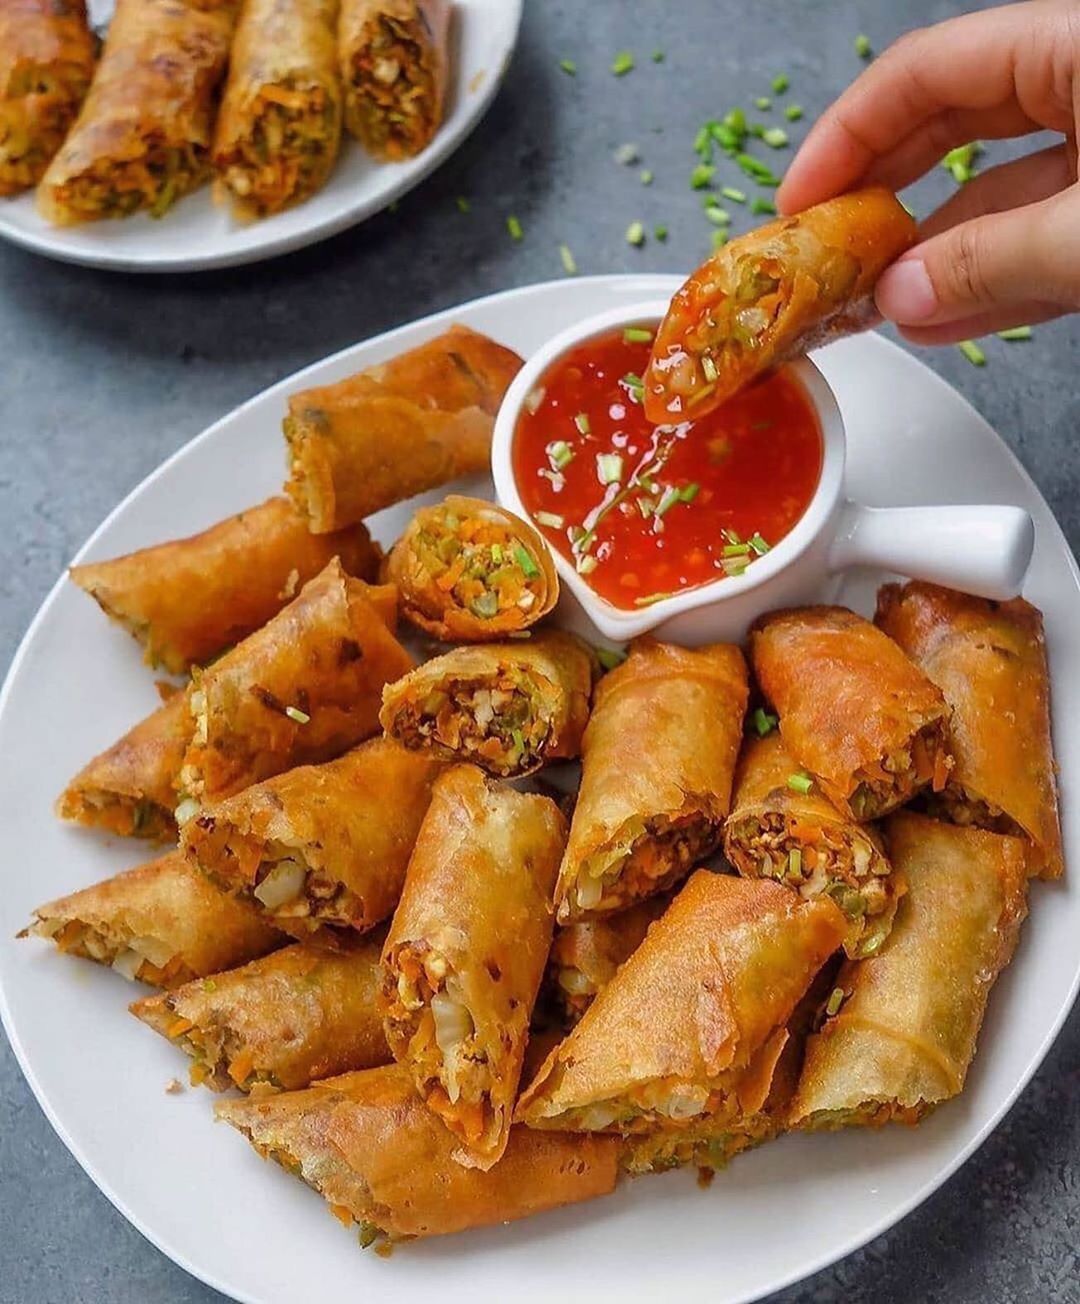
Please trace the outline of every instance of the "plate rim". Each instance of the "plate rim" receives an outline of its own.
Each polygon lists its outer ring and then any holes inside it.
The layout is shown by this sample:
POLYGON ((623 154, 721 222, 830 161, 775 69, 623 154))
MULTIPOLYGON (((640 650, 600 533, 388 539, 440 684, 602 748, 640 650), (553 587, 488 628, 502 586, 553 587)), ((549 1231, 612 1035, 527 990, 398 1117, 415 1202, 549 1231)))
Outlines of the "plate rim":
MULTIPOLYGON (((524 299, 568 284, 613 291, 644 285, 662 293, 673 293, 683 278, 661 273, 634 273, 551 279, 484 295, 415 319, 346 346, 307 365, 255 393, 181 445, 134 486, 103 519, 77 551, 70 564, 80 563, 111 524, 145 488, 251 406, 297 385, 308 375, 373 343, 386 344, 419 326, 441 326, 458 314, 513 299, 524 299)), ((799 1267, 785 1271, 762 1289, 756 1288, 732 1298, 731 1304, 748 1304, 803 1281, 846 1258, 898 1224, 936 1192, 975 1154, 1010 1112, 1055 1043, 1080 994, 1080 965, 1077 961, 1067 995, 1013 1089, 992 1110, 984 1123, 937 1172, 905 1199, 839 1245, 826 1250, 799 1267)), ((195 1265, 184 1252, 174 1249, 125 1204, 108 1181, 97 1175, 80 1145, 57 1116, 16 1032, 4 985, 0 981, 0 1021, 21 1072, 53 1130, 99 1192, 150 1244, 197 1280, 240 1304, 265 1304, 261 1297, 233 1288, 195 1265)), ((1013 450, 967 398, 928 365, 876 331, 866 333, 878 348, 897 353, 920 367, 939 389, 960 402, 1006 453, 1015 473, 1045 507, 1055 543, 1061 548, 1072 582, 1080 589, 1080 567, 1061 526, 1038 486, 1013 450)), ((2 718, 33 639, 59 597, 67 578, 65 569, 47 593, 20 640, 0 688, 0 714, 2 718)))

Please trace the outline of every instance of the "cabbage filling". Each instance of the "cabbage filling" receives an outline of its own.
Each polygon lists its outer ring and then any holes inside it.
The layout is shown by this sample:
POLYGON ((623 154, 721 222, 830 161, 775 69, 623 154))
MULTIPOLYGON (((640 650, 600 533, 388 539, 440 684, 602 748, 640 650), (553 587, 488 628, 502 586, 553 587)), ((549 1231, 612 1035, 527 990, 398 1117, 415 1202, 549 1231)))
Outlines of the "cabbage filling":
POLYGON ((659 815, 627 821, 613 841, 583 861, 579 869, 574 891, 578 911, 617 910, 671 886, 685 876, 691 866, 712 852, 720 841, 720 827, 700 812, 684 815, 659 815))
POLYGON ((502 522, 477 516, 463 519, 447 509, 438 520, 427 523, 408 543, 416 566, 427 580, 426 592, 412 596, 431 618, 439 618, 447 608, 455 607, 485 622, 512 612, 526 619, 541 599, 541 572, 533 556, 502 522))
POLYGON ((77 919, 46 918, 38 920, 29 926, 28 933, 53 940, 61 951, 79 956, 113 968, 130 980, 137 980, 161 987, 175 985, 194 976, 188 969, 183 958, 169 943, 151 935, 137 935, 119 924, 90 923, 77 919))
POLYGON ((208 172, 207 148, 189 141, 174 146, 157 134, 141 140, 143 150, 133 158, 102 157, 53 189, 54 201, 65 213, 78 220, 123 217, 145 209, 154 217, 162 217, 177 199, 202 183, 208 172))
MULTIPOLYGON (((353 57, 349 77, 350 94, 348 107, 352 128, 375 152, 392 157, 405 157, 413 154, 426 143, 435 126, 433 119, 438 107, 435 82, 429 63, 424 37, 416 25, 381 13, 369 38, 363 41, 353 57)), ((421 15, 419 22, 426 27, 421 15)))
POLYGON ((919 789, 929 785, 936 794, 945 787, 952 762, 947 754, 943 722, 935 721, 916 732, 908 745, 883 757, 881 761, 861 768, 856 773, 856 786, 848 800, 853 816, 860 822, 876 819, 908 800, 919 789))

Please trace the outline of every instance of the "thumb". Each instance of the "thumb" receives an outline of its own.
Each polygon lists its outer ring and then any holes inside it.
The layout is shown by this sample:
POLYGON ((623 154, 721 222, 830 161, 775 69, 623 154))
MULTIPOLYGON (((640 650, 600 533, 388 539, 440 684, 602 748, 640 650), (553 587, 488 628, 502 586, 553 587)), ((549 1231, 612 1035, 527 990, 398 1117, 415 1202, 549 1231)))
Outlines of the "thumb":
POLYGON ((1072 308, 1080 306, 1080 233, 1069 219, 1071 209, 1080 220, 1080 212, 1069 191, 1043 202, 966 221, 916 246, 883 273, 874 294, 881 316, 902 326, 929 326, 953 322, 1036 301, 1072 308))

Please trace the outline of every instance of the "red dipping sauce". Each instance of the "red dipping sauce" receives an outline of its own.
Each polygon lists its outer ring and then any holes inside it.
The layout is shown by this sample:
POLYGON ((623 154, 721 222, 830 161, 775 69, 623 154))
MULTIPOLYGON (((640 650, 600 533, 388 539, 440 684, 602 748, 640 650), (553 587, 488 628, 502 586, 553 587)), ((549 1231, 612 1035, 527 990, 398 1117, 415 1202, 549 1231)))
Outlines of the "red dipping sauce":
POLYGON ((666 597, 743 571, 786 535, 803 515, 817 488, 824 449, 816 413, 799 383, 781 369, 698 421, 655 428, 643 415, 640 380, 648 362, 653 330, 633 327, 587 341, 566 354, 547 371, 526 402, 515 431, 512 469, 526 511, 553 548, 573 563, 595 592, 618 608, 635 610, 666 597))

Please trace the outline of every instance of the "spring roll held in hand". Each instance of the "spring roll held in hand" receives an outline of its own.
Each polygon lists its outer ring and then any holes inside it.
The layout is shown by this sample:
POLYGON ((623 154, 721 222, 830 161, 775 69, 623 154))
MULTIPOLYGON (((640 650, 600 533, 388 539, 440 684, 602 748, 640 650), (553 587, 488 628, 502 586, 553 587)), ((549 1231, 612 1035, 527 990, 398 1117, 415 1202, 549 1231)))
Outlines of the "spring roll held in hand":
POLYGON ((192 1056, 191 1081, 221 1091, 235 1085, 242 1090, 299 1089, 322 1077, 387 1064, 391 1059, 376 1006, 381 938, 365 939, 341 952, 298 943, 249 964, 186 985, 170 993, 147 997, 130 1005, 133 1014, 192 1056))
POLYGON ((377 731, 382 686, 410 669, 413 661, 386 626, 395 619, 396 595, 392 587, 376 589, 346 575, 336 559, 302 589, 297 597, 266 625, 197 676, 187 694, 194 732, 180 775, 180 787, 186 798, 202 801, 219 799, 295 766, 331 759, 377 731))
POLYGON ((731 812, 725 824, 724 855, 746 877, 770 877, 793 888, 806 898, 826 893, 835 899, 851 922, 846 948, 851 955, 874 953, 887 938, 904 885, 893 873, 878 834, 841 813, 813 784, 805 792, 790 785, 789 779, 800 770, 776 730, 763 737, 751 737, 745 741, 736 772, 731 812))
POLYGON ((220 1102, 216 1116, 237 1128, 264 1157, 272 1158, 307 1182, 328 1201, 337 1217, 358 1223, 361 1243, 366 1246, 382 1235, 395 1239, 440 1235, 513 1220, 610 1193, 616 1181, 618 1143, 612 1138, 563 1136, 513 1128, 503 1158, 488 1171, 462 1166, 451 1157, 458 1142, 416 1094, 407 1071, 397 1064, 326 1080, 304 1091, 220 1102))
POLYGON ((841 336, 866 328, 874 322, 873 288, 884 269, 914 243, 917 224, 891 192, 876 188, 842 195, 791 217, 784 217, 730 241, 710 257, 675 294, 658 331, 644 379, 644 408, 649 420, 661 425, 706 415, 773 366, 841 336))
POLYGON ((559 592, 558 578, 548 546, 531 526, 494 503, 452 495, 441 504, 420 509, 390 553, 386 577, 398 587, 403 615, 416 626, 442 641, 487 641, 529 628, 554 608, 559 592))
POLYGON ((247 905, 224 896, 190 868, 178 852, 171 853, 36 909, 34 922, 22 933, 52 938, 60 949, 111 966, 124 976, 162 987, 174 987, 264 955, 285 940, 247 905))
POLYGON ((467 328, 456 325, 427 343, 337 383, 291 395, 283 428, 288 445, 290 474, 286 489, 316 534, 340 529, 393 504, 462 476, 487 470, 495 413, 522 361, 514 352, 467 328))
POLYGON ((219 887, 258 906, 274 925, 300 938, 334 944, 334 929, 368 930, 391 914, 399 899, 407 865, 440 765, 430 758, 407 752, 385 739, 374 739, 335 761, 317 766, 297 767, 208 808, 183 825, 181 845, 191 861, 219 887))
POLYGON ((776 884, 697 870, 563 1043, 552 1053, 519 1100, 517 1118, 532 1127, 634 1134, 661 1128, 679 1130, 710 1114, 720 1123, 758 1112, 769 1093, 774 1068, 787 1040, 785 1026, 819 969, 844 938, 847 923, 835 903, 824 897, 807 902, 776 884))
POLYGON ((184 693, 178 692, 105 751, 90 761, 71 781, 58 800, 56 811, 60 818, 99 828, 120 836, 136 836, 159 840, 173 840, 177 829, 174 814, 176 799, 175 785, 193 729, 184 693))
POLYGON ((266 216, 309 197, 323 186, 337 158, 342 126, 342 99, 337 67, 336 29, 339 0, 245 0, 231 52, 229 74, 214 136, 213 162, 218 177, 231 194, 235 212, 241 218, 266 216))
POLYGON ((227 519, 196 536, 153 546, 113 560, 73 566, 70 578, 95 599, 107 614, 126 627, 145 646, 145 660, 176 675, 207 661, 263 626, 294 597, 297 591, 337 556, 346 572, 366 581, 376 578, 381 552, 362 525, 327 535, 314 536, 288 500, 278 497, 227 519))
POLYGON ((894 864, 910 883, 890 938, 878 956, 846 963, 838 975, 836 1001, 842 1001, 810 1042, 790 1121, 805 1128, 884 1124, 889 1121, 917 1122, 927 1110, 961 1092, 974 1052, 991 987, 1012 956, 1027 907, 1024 844, 1017 839, 943 823, 905 812, 893 816, 886 825, 886 838, 894 864))
POLYGON ((583 776, 556 892, 559 921, 565 922, 586 913, 616 910, 673 885, 718 845, 727 812, 748 693, 747 669, 741 653, 735 646, 717 645, 691 650, 640 638, 632 647, 628 660, 601 680, 583 743, 583 776))
POLYGON ((432 139, 441 122, 446 91, 449 0, 342 0, 339 40, 342 78, 345 86, 345 111, 348 128, 374 158, 396 162, 419 153, 432 139))
POLYGON ((577 757, 588 716, 595 661, 590 648, 572 634, 550 629, 523 641, 457 648, 429 661, 384 690, 380 720, 387 735, 412 749, 429 750, 441 758, 468 761, 501 778, 530 774, 551 760, 577 757))
POLYGON ((948 708, 939 689, 873 624, 843 607, 814 606, 775 612, 760 618, 750 630, 753 667, 764 692, 777 709, 784 746, 840 810, 857 821, 877 818, 903 803, 924 787, 942 790, 952 765, 946 742, 948 708))
POLYGON ((877 622, 942 691, 951 710, 950 735, 955 765, 945 789, 930 801, 934 815, 1026 839, 1031 871, 1044 878, 1058 878, 1063 871, 1056 777, 1050 726, 1049 681, 1041 613, 1025 601, 993 602, 921 582, 884 586, 878 596, 877 622))
POLYGON ((157 217, 206 178, 217 93, 225 72, 237 9, 236 0, 118 0, 101 60, 78 119, 42 180, 38 192, 39 207, 47 220, 60 225, 127 215, 144 208, 157 217))
POLYGON ((456 766, 438 780, 409 865, 401 901, 394 916, 383 952, 385 977, 382 998, 387 1040, 396 1059, 410 1070, 420 1094, 462 1144, 458 1158, 466 1164, 489 1169, 505 1150, 526 1046, 530 1019, 550 948, 553 923, 551 893, 566 833, 565 820, 552 800, 492 782, 473 766, 456 766))
POLYGON ((16 194, 36 184, 61 144, 82 103, 93 74, 96 42, 89 29, 84 0, 0 0, 0 196, 16 194))

